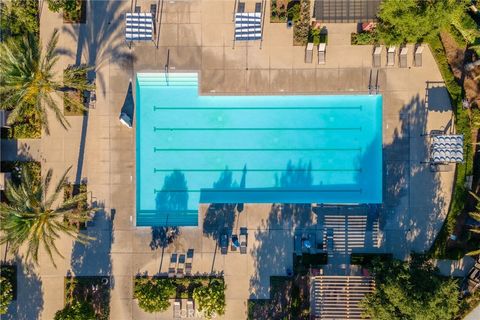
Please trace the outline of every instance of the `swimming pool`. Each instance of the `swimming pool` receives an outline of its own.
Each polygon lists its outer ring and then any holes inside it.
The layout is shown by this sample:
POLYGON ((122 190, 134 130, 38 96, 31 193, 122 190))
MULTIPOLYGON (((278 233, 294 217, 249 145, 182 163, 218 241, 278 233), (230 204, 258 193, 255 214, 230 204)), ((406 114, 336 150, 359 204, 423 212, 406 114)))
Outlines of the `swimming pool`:
POLYGON ((158 73, 138 73, 136 84, 137 121, 136 126, 136 226, 194 226, 198 224, 198 203, 323 203, 327 204, 382 203, 382 97, 378 95, 292 96, 199 96, 197 73, 162 74, 158 73))

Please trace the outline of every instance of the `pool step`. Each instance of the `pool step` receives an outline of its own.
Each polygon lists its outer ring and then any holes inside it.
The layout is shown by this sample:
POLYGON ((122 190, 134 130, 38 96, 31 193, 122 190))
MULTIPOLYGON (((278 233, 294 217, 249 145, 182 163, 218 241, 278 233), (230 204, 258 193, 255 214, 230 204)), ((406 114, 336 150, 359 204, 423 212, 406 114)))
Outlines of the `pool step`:
POLYGON ((198 212, 186 211, 178 211, 174 213, 170 212, 167 214, 163 214, 159 212, 153 215, 137 214, 136 220, 136 226, 163 226, 161 227, 170 226, 198 226, 198 212))
POLYGON ((198 73, 139 73, 137 75, 137 83, 143 87, 149 87, 156 86, 154 87, 163 86, 198 86, 198 73))

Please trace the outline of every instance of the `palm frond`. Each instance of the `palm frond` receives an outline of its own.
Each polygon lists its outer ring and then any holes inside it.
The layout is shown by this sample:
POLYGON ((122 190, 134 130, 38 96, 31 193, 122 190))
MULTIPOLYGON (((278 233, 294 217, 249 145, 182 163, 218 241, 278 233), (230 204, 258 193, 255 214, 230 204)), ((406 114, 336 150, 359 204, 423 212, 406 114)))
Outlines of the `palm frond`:
MULTIPOLYGON (((43 249, 55 267, 54 256, 63 257, 56 244, 62 234, 67 235, 82 243, 86 243, 93 239, 79 232, 78 228, 68 222, 73 220, 85 222, 90 219, 89 213, 93 211, 90 207, 83 210, 71 206, 71 201, 78 203, 80 200, 84 200, 85 194, 78 195, 52 209, 52 196, 46 197, 52 177, 51 169, 42 181, 32 179, 31 173, 26 166, 22 172, 20 185, 16 186, 8 182, 5 195, 8 201, 7 203, 0 203, 0 243, 9 243, 9 250, 14 253, 18 251, 25 245, 26 249, 25 256, 27 260, 31 260, 37 264, 39 257, 39 251, 43 249)), ((68 170, 62 175, 55 188, 54 193, 60 194, 68 172, 68 170)))

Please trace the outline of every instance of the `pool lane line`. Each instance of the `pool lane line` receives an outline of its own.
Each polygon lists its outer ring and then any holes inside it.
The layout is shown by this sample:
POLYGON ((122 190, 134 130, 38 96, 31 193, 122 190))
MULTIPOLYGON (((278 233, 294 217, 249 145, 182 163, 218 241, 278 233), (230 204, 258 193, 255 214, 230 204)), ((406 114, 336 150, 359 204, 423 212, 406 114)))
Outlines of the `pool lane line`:
POLYGON ((159 131, 362 131, 362 127, 335 128, 318 127, 316 128, 287 128, 283 127, 275 128, 248 128, 244 127, 238 128, 190 128, 192 127, 186 128, 172 128, 174 127, 166 128, 158 127, 154 126, 153 128, 154 132, 159 131))
POLYGON ((214 107, 200 107, 202 106, 194 107, 163 107, 153 106, 153 111, 164 110, 362 110, 364 106, 360 106, 350 107, 351 106, 345 107, 298 107, 300 106, 294 107, 265 107, 261 106, 251 107, 220 107, 222 106, 214 107))
POLYGON ((160 169, 154 168, 154 173, 178 171, 183 172, 223 172, 227 171, 228 172, 245 172, 249 173, 254 172, 362 172, 362 169, 303 169, 224 169, 226 168, 220 169, 160 169))
POLYGON ((214 149, 208 148, 190 148, 186 149, 174 148, 161 148, 153 147, 154 152, 237 152, 260 151, 267 152, 272 151, 281 152, 304 151, 333 151, 344 152, 361 151, 361 148, 264 148, 260 149, 252 148, 212 148, 214 149))
POLYGON ((253 193, 266 192, 278 193, 279 192, 296 192, 309 193, 326 192, 330 193, 337 192, 345 193, 350 192, 362 192, 362 189, 346 189, 342 190, 326 189, 321 190, 315 189, 288 189, 280 187, 272 187, 275 189, 239 188, 241 187, 235 188, 233 187, 229 189, 216 189, 212 188, 196 189, 163 189, 159 190, 157 189, 153 189, 154 193, 170 192, 187 193, 198 193, 203 192, 207 193, 212 192, 226 192, 224 193, 231 192, 249 192, 253 193))

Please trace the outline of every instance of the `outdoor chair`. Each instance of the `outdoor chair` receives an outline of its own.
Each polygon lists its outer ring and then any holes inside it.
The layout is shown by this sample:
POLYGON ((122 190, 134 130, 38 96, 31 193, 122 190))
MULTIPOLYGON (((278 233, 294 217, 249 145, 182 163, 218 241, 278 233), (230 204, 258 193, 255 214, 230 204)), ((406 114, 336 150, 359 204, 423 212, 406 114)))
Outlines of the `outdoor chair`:
POLYGON ((150 13, 152 13, 153 18, 154 22, 155 20, 157 9, 157 4, 151 4, 150 7, 150 13))
POLYGON ((194 304, 193 300, 189 299, 188 298, 186 305, 186 313, 187 313, 186 317, 189 318, 193 318, 195 315, 195 311, 194 304))
POLYGON ((258 12, 256 13, 262 12, 262 4, 261 2, 257 2, 256 4, 255 2, 255 12, 258 12))
POLYGON ((189 276, 191 275, 192 270, 192 266, 194 250, 193 249, 189 249, 187 252, 186 262, 185 267, 185 274, 189 276))
POLYGON ((394 46, 390 46, 387 51, 387 66, 394 66, 395 64, 395 57, 396 47, 394 46))
POLYGON ((231 242, 231 251, 236 251, 239 246, 240 246, 239 242, 238 235, 234 234, 236 235, 232 235, 231 242))
POLYGON ((312 63, 313 55, 313 43, 308 43, 306 48, 305 57, 305 63, 312 63))
POLYGON ((240 233, 239 239, 240 245, 240 253, 242 254, 246 254, 247 252, 247 228, 241 228, 240 233))
POLYGON ((171 255, 170 262, 168 272, 168 276, 169 278, 173 278, 175 276, 177 261, 177 255, 178 254, 174 253, 171 255))
POLYGON ((222 254, 227 254, 228 248, 228 235, 226 234, 222 234, 220 238, 221 255, 222 254))
POLYGON ((181 318, 181 301, 179 300, 175 300, 173 306, 173 317, 174 319, 178 319, 181 318))
POLYGON ((176 276, 178 278, 183 278, 185 275, 185 254, 180 254, 179 256, 177 269, 176 276))
POLYGON ((134 11, 134 13, 141 13, 141 6, 135 6, 134 11))
POLYGON ((414 66, 417 67, 421 67, 422 65, 422 60, 423 46, 420 45, 416 47, 414 55, 414 66))
POLYGON ((318 64, 325 64, 326 60, 326 43, 320 43, 318 47, 318 64))
POLYGON ((245 2, 239 2, 237 8, 237 13, 244 13, 245 11, 245 2))

